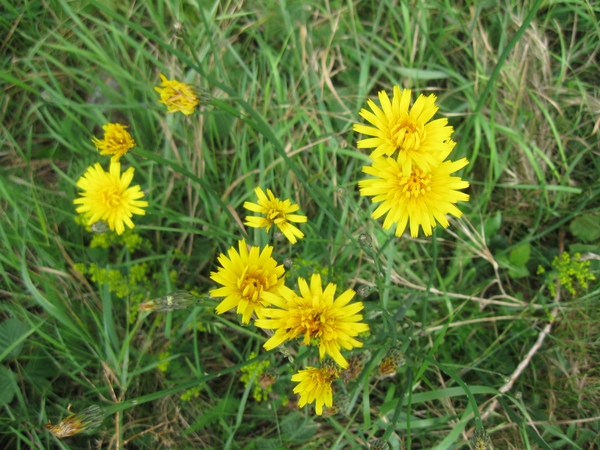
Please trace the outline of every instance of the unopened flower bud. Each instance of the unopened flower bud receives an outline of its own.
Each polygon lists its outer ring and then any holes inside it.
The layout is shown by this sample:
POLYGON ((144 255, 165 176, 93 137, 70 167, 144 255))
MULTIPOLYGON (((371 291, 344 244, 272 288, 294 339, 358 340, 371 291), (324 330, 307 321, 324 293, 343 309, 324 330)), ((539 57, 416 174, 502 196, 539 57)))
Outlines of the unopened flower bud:
POLYGON ((370 236, 365 233, 361 233, 358 238, 358 241, 361 246, 365 247, 370 248, 372 244, 372 240, 370 236))
POLYGON ((384 357, 379 366, 379 375, 382 377, 390 377, 395 375, 399 367, 403 366, 406 360, 403 353, 396 347, 392 347, 388 349, 385 357, 384 357))
POLYGON ((357 290, 357 293, 360 297, 365 298, 371 293, 371 287, 366 285, 362 285, 364 286, 360 286, 357 290))
POLYGON ((172 27, 173 37, 181 39, 185 34, 186 32, 186 29, 183 22, 179 21, 177 21, 173 23, 172 27))
POLYGON ((347 383, 356 379, 361 373, 366 364, 369 360, 371 355, 369 351, 367 350, 360 353, 351 355, 347 360, 348 362, 348 368, 342 371, 341 376, 342 380, 347 383))
MULTIPOLYGON (((104 410, 100 407, 96 405, 92 405, 77 413, 71 414, 57 424, 48 423, 44 427, 58 438, 68 437, 83 431, 96 428, 100 426, 104 418, 104 410)), ((68 405, 68 411, 70 412, 71 405, 68 405)))
POLYGON ((91 228, 94 233, 101 234, 107 233, 110 229, 108 223, 105 221, 100 221, 96 222, 91 225, 91 228))
POLYGON ((145 312, 157 311, 158 312, 167 312, 182 309, 186 309, 197 304, 202 303, 202 298, 197 297, 187 291, 177 291, 161 297, 149 300, 139 305, 140 311, 145 312))
POLYGON ((277 372, 273 369, 268 369, 260 375, 258 379, 260 385, 263 390, 274 384, 277 380, 278 376, 277 372))
POLYGON ((389 444, 385 441, 380 439, 376 439, 369 442, 369 449, 372 450, 389 450, 390 448, 389 444))
POLYGON ((481 428, 480 429, 476 429, 473 435, 471 440, 472 444, 476 450, 485 450, 489 449, 490 439, 485 429, 481 428))

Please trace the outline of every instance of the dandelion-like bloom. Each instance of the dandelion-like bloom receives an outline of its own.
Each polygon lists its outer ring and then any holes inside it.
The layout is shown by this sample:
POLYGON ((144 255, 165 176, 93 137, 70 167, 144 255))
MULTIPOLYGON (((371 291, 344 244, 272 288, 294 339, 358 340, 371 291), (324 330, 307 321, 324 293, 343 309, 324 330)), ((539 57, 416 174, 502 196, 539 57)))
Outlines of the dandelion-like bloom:
POLYGON ((365 307, 361 301, 349 304, 355 295, 355 291, 348 289, 334 300, 336 285, 330 282, 323 291, 320 274, 312 274, 310 288, 304 278, 298 278, 298 284, 301 295, 299 296, 292 290, 284 286, 278 290, 282 297, 273 299, 272 304, 279 308, 265 308, 262 312, 263 318, 254 322, 256 326, 266 329, 272 329, 276 330, 272 337, 263 345, 266 350, 270 350, 289 340, 294 339, 303 334, 303 345, 310 345, 314 339, 319 348, 319 355, 322 360, 328 353, 341 368, 348 368, 348 363, 341 353, 340 348, 349 350, 355 347, 362 347, 363 343, 353 338, 359 334, 369 330, 368 325, 361 322, 363 316, 357 313, 365 307))
POLYGON ((447 125, 448 119, 442 118, 430 121, 439 108, 435 103, 437 97, 432 94, 428 96, 420 95, 412 107, 410 107, 411 89, 405 89, 401 92, 399 86, 394 86, 393 91, 393 98, 391 102, 385 90, 378 93, 381 109, 370 99, 366 102, 373 112, 362 108, 359 114, 373 126, 357 124, 353 127, 354 131, 373 137, 357 141, 358 148, 375 148, 369 157, 375 159, 383 155, 391 156, 399 150, 398 160, 406 177, 411 174, 413 162, 422 170, 427 171, 439 165, 450 153, 456 143, 450 139, 454 128, 447 125))
POLYGON ((469 182, 449 175, 468 165, 468 161, 465 157, 457 161, 445 161, 430 171, 425 171, 413 165, 411 174, 407 176, 403 173, 401 158, 379 157, 373 162, 372 166, 363 167, 363 172, 378 177, 370 179, 359 181, 360 195, 365 196, 371 196, 374 203, 384 202, 372 213, 372 218, 377 219, 387 213, 382 227, 387 230, 392 224, 397 223, 395 235, 401 237, 410 219, 410 232, 412 237, 417 237, 421 226, 426 236, 430 236, 432 232, 432 227, 436 226, 436 221, 445 228, 450 226, 445 214, 451 214, 459 218, 463 213, 454 205, 459 201, 469 201, 469 195, 457 190, 469 187, 469 182))
POLYGON ((304 370, 300 370, 290 378, 291 380, 299 383, 293 390, 293 392, 300 395, 299 408, 316 401, 316 415, 323 415, 323 405, 330 409, 333 404, 333 395, 331 386, 331 382, 340 376, 338 371, 332 364, 325 364, 320 368, 308 367, 304 370))
POLYGON ((104 131, 104 138, 101 140, 95 137, 92 138, 92 141, 96 147, 100 152, 101 155, 113 155, 110 161, 118 162, 122 156, 126 154, 128 150, 135 146, 136 143, 126 129, 129 127, 116 123, 108 123, 102 127, 104 131))
POLYGON ((153 87, 160 95, 159 103, 163 103, 169 107, 167 113, 181 112, 186 115, 191 115, 194 111, 199 102, 196 94, 192 86, 186 83, 175 80, 168 80, 164 75, 160 74, 161 82, 160 87, 153 87))
POLYGON ((148 202, 139 200, 144 195, 139 185, 129 187, 134 175, 134 168, 131 167, 121 175, 121 167, 119 162, 111 162, 109 172, 105 172, 99 163, 89 167, 86 172, 77 182, 77 186, 86 192, 81 193, 81 197, 74 200, 74 204, 79 204, 75 211, 85 214, 89 226, 101 220, 105 221, 111 230, 115 231, 119 235, 123 233, 126 225, 130 228, 135 227, 131 219, 133 214, 145 215, 143 208, 148 206, 148 202))
POLYGON ((272 258, 273 247, 267 245, 261 252, 259 247, 252 247, 248 250, 245 240, 240 240, 238 253, 233 246, 228 250, 228 257, 224 254, 219 255, 218 260, 221 265, 217 272, 211 272, 211 279, 223 286, 210 292, 211 297, 226 297, 216 308, 217 314, 222 314, 237 306, 237 313, 242 315, 242 324, 248 324, 254 312, 260 317, 261 310, 275 301, 279 299, 278 290, 284 283, 283 276, 285 272, 283 265, 278 266, 276 261, 272 258))
POLYGON ((302 223, 307 222, 307 217, 302 215, 291 214, 299 210, 299 205, 291 203, 289 199, 282 201, 274 195, 270 189, 267 189, 268 198, 259 186, 254 190, 258 198, 258 204, 249 202, 244 202, 244 208, 254 212, 260 213, 265 215, 265 217, 251 216, 247 216, 245 224, 254 228, 261 228, 265 226, 267 233, 270 229, 275 224, 292 244, 296 244, 298 238, 303 238, 304 234, 289 222, 302 223))
MULTIPOLYGON (((92 405, 87 408, 77 413, 71 414, 57 424, 52 424, 51 422, 45 425, 45 428, 57 437, 60 438, 68 437, 86 430, 96 428, 101 425, 105 414, 103 409, 96 405, 92 405)), ((71 405, 68 405, 68 411, 70 412, 71 405)))

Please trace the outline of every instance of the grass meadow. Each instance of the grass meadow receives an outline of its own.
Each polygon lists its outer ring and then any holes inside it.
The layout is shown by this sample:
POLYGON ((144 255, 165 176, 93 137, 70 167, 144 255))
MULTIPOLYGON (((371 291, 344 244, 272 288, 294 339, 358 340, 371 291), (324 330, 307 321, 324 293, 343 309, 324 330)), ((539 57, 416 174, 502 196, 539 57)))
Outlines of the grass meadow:
POLYGON ((599 1, 300 0, 230 1, 0 0, 0 301, 0 448, 7 449, 573 449, 600 449, 600 150, 599 1), (219 257, 243 239, 253 247, 273 246, 272 257, 285 268, 285 284, 292 289, 315 273, 337 286, 336 296, 351 288, 369 330, 356 338, 364 345, 343 353, 351 366, 332 381, 333 404, 318 416, 314 403, 300 407, 291 376, 303 368, 319 366, 319 348, 293 340, 268 353, 263 347, 270 334, 233 312, 214 313, 222 299, 211 296, 219 257), (358 113, 383 90, 391 97, 394 86, 411 89, 413 104, 419 94, 437 96, 435 119, 445 118, 454 129, 451 159, 467 158, 470 163, 456 174, 469 183, 469 200, 456 203, 463 217, 448 216, 450 227, 436 226, 431 236, 383 228, 384 219, 371 217, 377 206, 359 191, 372 150, 358 147, 354 125, 367 123, 358 113), (124 170, 130 166, 149 206, 123 234, 90 227, 75 210, 80 177, 97 162, 107 171, 110 158, 99 154, 92 140, 108 122, 124 124, 137 145, 120 160, 124 170), (298 205, 308 221, 297 225, 305 236, 292 245, 280 231, 247 227, 245 202, 256 202, 256 186, 298 205), (193 115, 169 114, 156 89, 161 75, 193 85, 202 98, 193 115), (80 433, 65 432, 69 421, 80 433))

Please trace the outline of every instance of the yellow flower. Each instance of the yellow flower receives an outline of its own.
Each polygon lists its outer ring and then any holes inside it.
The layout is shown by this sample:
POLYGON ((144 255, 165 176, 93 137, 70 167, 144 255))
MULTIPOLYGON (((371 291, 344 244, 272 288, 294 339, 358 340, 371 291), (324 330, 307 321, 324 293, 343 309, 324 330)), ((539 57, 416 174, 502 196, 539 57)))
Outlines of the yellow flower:
MULTIPOLYGON (((92 405, 78 413, 71 414, 57 424, 53 424, 50 422, 44 427, 57 437, 60 438, 68 437, 86 430, 96 428, 101 425, 104 418, 104 410, 100 407, 96 405, 92 405)), ((71 405, 68 405, 68 411, 70 412, 71 405)))
POLYGON ((74 199, 74 204, 80 204, 76 211, 85 215, 87 219, 87 224, 90 225, 101 220, 105 221, 111 230, 116 231, 119 235, 123 233, 126 225, 130 228, 135 227, 131 220, 132 214, 145 215, 143 208, 148 206, 148 202, 138 200, 144 196, 139 185, 129 187, 134 175, 134 168, 131 167, 121 175, 119 162, 111 162, 109 172, 105 172, 98 163, 88 168, 86 172, 77 182, 77 186, 84 190, 80 198, 74 199))
POLYGON ((257 212, 265 215, 267 217, 247 216, 245 224, 254 228, 261 228, 265 226, 267 233, 270 229, 275 224, 291 243, 295 244, 297 241, 296 237, 301 239, 305 236, 299 229, 289 222, 302 223, 307 222, 307 217, 302 215, 292 214, 300 208, 297 204, 292 204, 289 199, 282 201, 274 195, 270 189, 267 189, 268 198, 259 186, 254 190, 258 198, 258 204, 249 202, 244 202, 244 207, 250 211, 257 212))
POLYGON ((261 328, 276 330, 272 337, 263 345, 266 350, 270 350, 289 340, 294 339, 303 334, 304 345, 310 345, 314 339, 319 347, 319 355, 322 360, 328 353, 340 367, 347 368, 348 364, 340 351, 340 347, 349 350, 355 347, 362 347, 363 344, 354 338, 358 334, 369 330, 368 325, 360 322, 364 317, 357 313, 365 307, 361 302, 349 303, 355 295, 355 291, 348 289, 334 300, 336 285, 330 282, 323 292, 320 274, 312 274, 310 288, 304 278, 298 278, 298 284, 301 296, 283 285, 279 290, 281 297, 273 299, 271 303, 279 308, 266 308, 261 311, 264 318, 255 321, 255 325, 261 328))
POLYGON ((237 306, 237 313, 242 315, 242 324, 248 324, 254 312, 260 317, 261 310, 279 298, 278 289, 284 282, 283 276, 285 272, 283 265, 278 266, 276 261, 271 256, 274 247, 266 246, 261 253, 259 247, 251 247, 249 252, 245 240, 240 240, 238 253, 233 246, 228 250, 228 257, 222 253, 218 259, 221 266, 217 272, 211 272, 210 278, 223 286, 210 292, 211 297, 226 297, 216 308, 217 314, 222 314, 237 306))
POLYGON ((322 415, 324 406, 331 408, 333 404, 333 395, 331 386, 331 382, 339 376, 338 370, 331 364, 323 364, 321 368, 308 367, 304 370, 299 370, 298 373, 292 376, 291 380, 299 383, 293 390, 293 392, 300 395, 299 408, 316 401, 316 415, 322 415))
POLYGON ((186 83, 175 80, 168 80, 164 75, 160 74, 161 82, 160 87, 153 87, 160 95, 159 103, 163 103, 169 107, 167 113, 173 113, 179 111, 186 115, 191 115, 194 111, 199 102, 197 96, 194 91, 192 86, 186 83))
POLYGON ((103 141, 93 136, 92 141, 98 150, 100 150, 101 155, 113 155, 110 161, 118 162, 122 156, 126 154, 128 150, 136 145, 130 134, 125 129, 129 127, 119 124, 109 123, 103 126, 104 134, 103 141))
POLYGON ((370 98, 367 102, 373 113, 363 108, 359 113, 363 118, 374 126, 359 124, 353 126, 354 131, 373 137, 357 141, 358 148, 375 148, 370 157, 375 159, 383 155, 392 156, 398 149, 399 153, 398 160, 406 177, 411 174, 413 161, 422 170, 427 171, 439 165, 450 153, 456 143, 450 139, 454 128, 447 125, 448 120, 445 118, 429 121, 439 109, 435 104, 436 96, 432 94, 426 97, 421 94, 410 109, 411 90, 405 89, 401 92, 399 86, 394 86, 392 102, 385 91, 379 91, 380 109, 370 98))
POLYGON ((372 202, 376 203, 383 202, 373 213, 372 217, 377 219, 387 213, 382 227, 387 230, 394 223, 398 223, 395 234, 401 237, 410 219, 410 232, 412 237, 417 237, 421 226, 426 236, 430 236, 437 220, 445 229, 450 225, 445 214, 451 214, 459 218, 463 213, 453 204, 459 201, 469 201, 469 195, 457 190, 469 187, 469 183, 458 177, 451 177, 450 174, 462 168, 468 164, 466 157, 454 162, 446 161, 430 171, 424 171, 414 165, 410 176, 403 175, 401 158, 378 157, 371 166, 363 167, 363 172, 378 177, 370 179, 359 181, 360 195, 365 196, 373 196, 372 202))

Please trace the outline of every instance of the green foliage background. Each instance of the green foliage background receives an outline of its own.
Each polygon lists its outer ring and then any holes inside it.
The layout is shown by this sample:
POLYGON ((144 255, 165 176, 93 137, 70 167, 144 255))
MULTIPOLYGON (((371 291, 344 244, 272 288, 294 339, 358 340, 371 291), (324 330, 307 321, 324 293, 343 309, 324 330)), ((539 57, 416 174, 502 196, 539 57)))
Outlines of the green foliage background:
POLYGON ((599 286, 594 279, 573 294, 559 288, 553 297, 549 288, 559 276, 551 263, 562 251, 579 252, 593 274, 598 272, 599 206, 599 3, 582 1, 445 1, 182 1, 122 2, 107 0, 0 0, 0 115, 0 408, 0 448, 235 448, 362 448, 382 436, 392 448, 436 449, 467 448, 476 425, 467 393, 476 401, 495 449, 587 449, 599 444, 599 286), (348 394, 346 413, 318 419, 310 407, 298 411, 289 376, 304 364, 314 364, 314 351, 284 354, 260 352, 266 336, 254 327, 241 327, 235 315, 214 316, 212 299, 185 311, 140 314, 139 303, 183 288, 204 295, 215 285, 208 279, 217 257, 245 234, 254 245, 274 244, 276 260, 287 263, 290 280, 318 271, 341 289, 370 287, 364 301, 371 335, 363 340, 372 357, 355 382, 334 384, 335 395, 348 394), (358 110, 381 89, 390 92, 394 84, 439 96, 440 113, 455 127, 453 160, 466 156, 471 162, 460 176, 470 181, 471 202, 459 205, 465 216, 431 238, 397 238, 370 218, 371 202, 358 196, 356 184, 369 157, 357 149, 352 124, 360 121, 358 110), (95 236, 75 221, 76 181, 99 157, 90 139, 108 122, 126 123, 138 145, 122 162, 136 168, 134 183, 141 184, 150 206, 133 231, 120 238, 95 236), (280 197, 293 199, 309 217, 305 239, 293 247, 259 230, 243 230, 243 201, 254 201, 253 187, 272 188, 280 197), (166 115, 152 87, 159 85, 159 73, 209 89, 216 100, 192 116, 166 115), (59 441, 42 427, 66 417, 68 403, 77 411, 97 403, 110 413, 100 428, 59 441), (266 402, 253 401, 252 351, 280 376, 266 402), (377 379, 377 365, 388 347, 401 346, 407 359, 394 378, 377 379), (173 25, 184 22, 185 40, 174 36, 173 25), (519 375, 504 395, 497 395, 515 371, 519 375))

